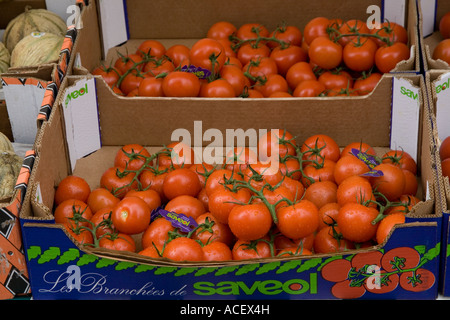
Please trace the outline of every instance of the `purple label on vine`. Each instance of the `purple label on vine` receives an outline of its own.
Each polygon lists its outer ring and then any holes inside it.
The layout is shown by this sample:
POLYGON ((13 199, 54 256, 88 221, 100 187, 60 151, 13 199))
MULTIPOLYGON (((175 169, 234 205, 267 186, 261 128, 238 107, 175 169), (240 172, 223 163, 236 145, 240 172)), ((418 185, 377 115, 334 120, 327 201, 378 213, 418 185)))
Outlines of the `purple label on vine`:
POLYGON ((171 222, 172 226, 179 229, 183 232, 189 232, 193 229, 199 225, 194 219, 183 214, 168 211, 162 208, 159 208, 151 212, 151 220, 153 221, 156 217, 160 216, 171 222))
POLYGON ((200 79, 204 79, 208 78, 211 74, 211 71, 208 70, 203 68, 194 66, 195 65, 188 65, 190 66, 183 65, 180 70, 184 72, 188 72, 193 73, 200 79))
POLYGON ((362 176, 366 176, 375 177, 383 176, 383 172, 379 170, 374 170, 374 169, 379 163, 376 158, 366 153, 365 153, 358 149, 352 147, 351 152, 351 153, 366 164, 370 170, 362 175, 362 176))

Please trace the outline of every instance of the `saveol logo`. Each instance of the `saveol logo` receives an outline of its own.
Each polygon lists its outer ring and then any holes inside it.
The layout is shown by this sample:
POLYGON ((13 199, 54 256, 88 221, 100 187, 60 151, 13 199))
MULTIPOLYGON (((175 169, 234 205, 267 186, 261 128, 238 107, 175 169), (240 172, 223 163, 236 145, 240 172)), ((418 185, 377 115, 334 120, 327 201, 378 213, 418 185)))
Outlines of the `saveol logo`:
POLYGON ((418 93, 406 88, 403 86, 401 86, 400 90, 401 94, 406 96, 414 100, 417 100, 418 98, 418 93))
POLYGON ((260 294, 270 296, 282 294, 297 295, 306 293, 313 294, 317 294, 317 273, 310 273, 309 280, 299 279, 290 279, 285 281, 275 280, 267 280, 255 281, 252 283, 247 283, 243 281, 224 281, 216 283, 207 281, 197 282, 193 284, 195 294, 201 296, 210 296, 217 295, 226 296, 230 295, 237 296, 251 296, 259 293, 260 294))
POLYGON ((443 84, 438 84, 436 87, 436 93, 439 93, 444 90, 448 89, 450 86, 450 78, 448 78, 447 81, 442 83, 443 84))
POLYGON ((65 105, 67 108, 68 103, 73 100, 77 99, 79 97, 84 95, 88 93, 88 85, 86 82, 85 86, 77 90, 74 90, 68 93, 65 100, 65 105))

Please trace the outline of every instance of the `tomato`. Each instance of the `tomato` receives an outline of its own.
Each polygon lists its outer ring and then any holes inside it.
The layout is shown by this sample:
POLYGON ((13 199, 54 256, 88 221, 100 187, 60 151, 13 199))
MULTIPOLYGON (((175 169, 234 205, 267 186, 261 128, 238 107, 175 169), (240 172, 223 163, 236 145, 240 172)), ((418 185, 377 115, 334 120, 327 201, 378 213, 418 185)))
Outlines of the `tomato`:
POLYGON ((158 155, 158 164, 160 167, 175 168, 187 168, 191 166, 195 161, 195 154, 193 149, 188 145, 182 142, 176 142, 176 141, 168 144, 162 151, 170 151, 169 154, 163 153, 158 155))
POLYGON ((113 206, 108 206, 110 207, 105 207, 97 211, 93 215, 90 220, 94 225, 96 228, 96 234, 97 238, 99 238, 103 235, 109 233, 111 234, 114 233, 114 227, 112 223, 111 217, 113 206))
POLYGON ((397 224, 400 224, 405 223, 405 215, 402 213, 394 213, 389 215, 388 215, 380 221, 377 229, 376 236, 376 240, 378 244, 382 244, 384 242, 394 226, 397 224))
MULTIPOLYGON (((138 170, 146 163, 146 159, 150 157, 148 150, 141 145, 137 144, 128 144, 119 149, 114 159, 114 166, 128 169, 129 170, 138 170)), ((152 163, 148 163, 149 165, 152 163)))
POLYGON ((190 169, 190 170, 196 173, 199 180, 202 188, 206 187, 205 186, 207 177, 215 170, 214 166, 205 162, 194 164, 188 168, 190 169))
POLYGON ((311 44, 314 39, 321 36, 324 37, 328 37, 327 28, 330 24, 330 20, 324 17, 316 17, 309 21, 305 26, 303 31, 304 35, 304 42, 309 45, 311 44))
POLYGON ((308 55, 300 46, 290 45, 289 47, 285 48, 278 46, 273 49, 269 57, 273 59, 276 63, 279 75, 285 76, 290 67, 299 62, 304 62, 308 60, 308 55))
POLYGON ((179 214, 183 214, 188 217, 192 217, 193 219, 197 219, 200 215, 205 213, 206 211, 202 202, 198 199, 192 196, 188 195, 179 195, 168 202, 165 207, 165 210, 179 214))
POLYGON ((359 203, 345 203, 340 209, 336 219, 339 228, 344 238, 354 242, 359 243, 371 240, 376 234, 378 224, 371 223, 377 218, 379 211, 375 208, 366 206, 359 203))
MULTIPOLYGON (((301 147, 301 151, 305 160, 319 160, 322 158, 331 160, 336 162, 340 157, 340 149, 338 145, 334 139, 329 136, 325 134, 315 134, 306 138, 301 147)), ((307 164, 307 162, 304 163, 307 164)))
MULTIPOLYGON (((91 210, 86 203, 80 200, 76 199, 68 199, 61 202, 55 209, 54 214, 55 223, 60 224, 67 224, 75 228, 77 224, 72 218, 74 218, 76 214, 80 215, 82 219, 89 220, 91 219, 93 214, 91 210)), ((89 226, 89 223, 85 221, 79 221, 78 224, 84 226, 89 226)))
POLYGON ((207 36, 208 38, 217 39, 227 39, 237 31, 237 29, 235 25, 228 21, 220 21, 215 23, 209 28, 207 32, 207 36))
POLYGON ((149 225, 151 216, 151 212, 146 202, 140 198, 136 197, 126 197, 121 200, 118 204, 114 206, 111 217, 113 224, 118 231, 122 233, 131 234, 137 234, 143 232, 149 225))
POLYGON ((322 208, 326 204, 332 202, 337 202, 337 186, 334 182, 330 181, 317 181, 306 188, 305 192, 304 199, 308 200, 315 204, 318 209, 322 208))
POLYGON ((150 246, 138 252, 138 254, 149 257, 154 258, 161 258, 161 251, 152 246, 150 246))
POLYGON ((316 231, 319 225, 319 211, 316 205, 311 201, 303 199, 293 205, 281 207, 277 212, 278 222, 277 226, 281 233, 287 237, 293 239, 297 239, 302 238, 316 231))
POLYGON ((335 182, 334 172, 336 164, 336 162, 328 159, 320 160, 319 159, 318 163, 311 163, 306 165, 303 169, 303 176, 301 180, 304 186, 308 187, 311 183, 321 181, 328 181, 335 182))
POLYGON ((353 88, 359 95, 363 95, 368 94, 373 91, 381 79, 382 75, 380 73, 376 72, 372 72, 367 76, 363 76, 359 78, 354 81, 353 88))
POLYGON ((352 154, 351 151, 353 148, 358 150, 369 155, 374 156, 376 155, 376 153, 374 149, 369 144, 362 142, 351 142, 344 147, 341 152, 341 156, 352 154))
POLYGON ((450 41, 448 38, 439 42, 437 46, 435 48, 433 52, 432 58, 435 60, 442 60, 447 63, 450 64, 450 41))
POLYGON ((228 225, 224 223, 219 222, 210 212, 206 212, 197 217, 196 221, 200 227, 196 230, 193 235, 193 239, 199 240, 205 245, 209 243, 215 242, 219 242, 223 243, 227 245, 231 245, 234 239, 234 237, 228 225))
POLYGON ((274 93, 279 92, 288 92, 289 88, 287 82, 284 77, 279 74, 269 74, 267 77, 259 81, 255 84, 254 89, 261 92, 264 97, 268 97, 274 93))
POLYGON ((94 214, 101 209, 107 207, 111 207, 118 203, 120 201, 119 198, 115 197, 110 191, 105 188, 96 188, 90 193, 88 199, 87 198, 87 203, 89 207, 94 214))
POLYGON ((136 245, 133 239, 130 235, 122 233, 117 233, 119 234, 114 234, 106 236, 101 238, 99 242, 99 247, 108 249, 113 250, 124 251, 135 252, 136 250, 136 245))
POLYGON ((294 201, 297 201, 302 198, 305 192, 305 189, 303 185, 300 181, 293 179, 287 176, 284 176, 281 185, 282 186, 288 189, 293 196, 294 201))
POLYGON ((175 261, 204 261, 204 255, 202 247, 199 243, 192 239, 184 237, 179 237, 170 241, 166 246, 163 252, 163 257, 175 261))
POLYGON ((316 235, 314 241, 314 253, 331 253, 340 252, 348 250, 354 249, 355 247, 354 243, 347 239, 343 238, 340 232, 340 228, 336 226, 328 226, 319 230, 316 235))
POLYGON ((165 55, 166 56, 170 59, 175 67, 179 67, 182 62, 183 61, 189 58, 190 48, 185 45, 179 44, 175 44, 170 47, 166 50, 165 55))
POLYGON ((236 33, 236 37, 242 40, 257 39, 258 35, 262 37, 267 37, 269 36, 269 32, 267 28, 263 25, 258 23, 247 23, 242 25, 237 29, 236 33))
POLYGON ((247 98, 264 98, 263 94, 259 91, 258 90, 245 88, 244 90, 244 94, 243 92, 242 97, 247 98))
POLYGON ((442 175, 445 177, 450 177, 450 158, 448 158, 441 161, 441 165, 442 175))
POLYGON ((226 57, 225 50, 221 43, 214 39, 207 38, 203 38, 194 43, 191 48, 189 58, 191 63, 197 67, 204 68, 210 70, 213 74, 217 74, 225 63, 226 57))
POLYGON ((280 165, 280 170, 282 174, 283 175, 290 178, 294 180, 300 180, 302 173, 301 175, 300 168, 300 164, 298 160, 299 159, 292 158, 288 158, 282 160, 279 165, 280 165))
POLYGON ((165 57, 162 58, 158 60, 152 60, 146 63, 143 69, 144 72, 146 76, 151 77, 155 77, 162 74, 167 74, 175 70, 175 67, 171 60, 165 57))
POLYGON ((151 211, 155 210, 161 206, 161 198, 158 192, 154 190, 150 189, 146 189, 148 190, 143 190, 139 191, 135 190, 131 190, 126 193, 125 197, 138 197, 145 201, 149 207, 151 211))
POLYGON ((220 77, 226 80, 232 87, 234 91, 235 96, 238 96, 242 94, 244 90, 244 88, 250 86, 250 81, 244 74, 241 68, 231 64, 227 64, 222 67, 219 73, 220 77))
POLYGON ((179 71, 174 71, 167 75, 163 80, 162 87, 164 95, 168 97, 195 97, 199 95, 200 89, 200 80, 195 74, 187 72, 179 71))
POLYGON ((62 225, 68 233, 80 244, 82 245, 86 245, 93 244, 93 236, 91 232, 89 230, 81 228, 75 228, 70 224, 66 224, 66 223, 62 225))
POLYGON ((164 96, 164 93, 162 88, 163 78, 149 77, 145 77, 141 82, 139 85, 138 90, 138 96, 156 97, 160 97, 164 96))
POLYGON ((416 161, 412 158, 410 154, 409 154, 403 150, 390 150, 383 155, 382 160, 383 163, 391 163, 401 168, 402 169, 408 170, 414 174, 418 173, 417 172, 417 165, 416 161))
POLYGON ((183 195, 189 195, 193 197, 197 196, 201 189, 200 181, 196 173, 188 168, 177 168, 167 174, 164 180, 163 187, 163 191, 166 198, 170 200, 178 196, 183 195))
MULTIPOLYGON (((408 34, 406 28, 394 22, 390 22, 386 21, 386 22, 381 23, 380 28, 375 28, 370 30, 370 33, 375 34, 384 38, 387 38, 391 43, 400 42, 407 44, 408 40, 408 34)), ((384 40, 373 38, 379 47, 388 43, 384 40)))
POLYGON ((295 150, 296 142, 294 136, 289 131, 280 129, 274 129, 268 131, 261 136, 258 142, 258 156, 260 160, 264 162, 273 159, 278 160, 278 158, 283 158, 287 155, 296 155, 296 148, 295 150))
POLYGON ((390 46, 379 47, 375 54, 375 64, 378 69, 381 73, 385 73, 389 72, 396 67, 397 63, 401 62, 401 61, 409 59, 410 55, 410 50, 407 45, 401 42, 397 42, 390 46))
POLYGON ((94 75, 100 75, 109 86, 112 86, 117 83, 121 74, 116 68, 112 67, 99 66, 94 69, 91 73, 94 75))
POLYGON ((440 159, 443 160, 447 158, 450 158, 450 137, 445 137, 447 138, 443 139, 439 147, 439 151, 440 159))
POLYGON ((289 205, 289 203, 293 203, 295 194, 292 193, 290 189, 289 190, 286 186, 280 185, 273 188, 267 188, 263 189, 263 196, 267 201, 269 204, 275 206, 275 210, 277 210, 281 208, 282 207, 289 205))
POLYGON ((144 170, 139 177, 139 180, 143 189, 147 189, 148 188, 155 191, 159 194, 160 197, 162 202, 164 202, 167 200, 164 194, 163 187, 164 180, 166 175, 167 175, 168 171, 158 172, 154 172, 150 170, 144 170))
POLYGON ((228 216, 228 225, 233 234, 240 240, 255 240, 264 237, 269 231, 272 226, 273 222, 271 214, 268 208, 262 203, 250 204, 240 205, 233 207, 228 216))
POLYGON ((318 81, 324 85, 325 89, 341 89, 352 88, 353 84, 353 80, 349 73, 345 71, 339 70, 335 71, 326 71, 321 74, 318 78, 318 81))
POLYGON ((222 188, 213 192, 208 198, 208 203, 209 209, 211 213, 217 221, 224 224, 228 224, 228 218, 231 211, 235 206, 245 204, 249 202, 251 197, 251 194, 249 190, 245 188, 241 188, 235 192, 224 188, 222 188))
POLYGON ((273 241, 276 250, 282 250, 282 249, 295 247, 296 248, 303 248, 303 249, 311 251, 313 247, 314 241, 315 233, 310 234, 305 237, 298 239, 292 239, 285 236, 278 231, 278 229, 275 229, 275 237, 273 241))
POLYGON ((77 176, 73 175, 69 175, 62 179, 58 185, 55 192, 54 201, 57 206, 65 200, 72 199, 77 199, 81 201, 86 202, 91 192, 91 188, 84 178, 77 176))
POLYGON ((439 22, 439 31, 443 39, 445 39, 450 38, 450 12, 446 12, 441 18, 439 22))
POLYGON ((361 41, 355 40, 348 42, 345 46, 343 50, 343 61, 348 68, 354 71, 360 72, 370 70, 373 66, 375 62, 375 54, 378 48, 375 42, 369 38, 361 39, 361 41))
POLYGON ((332 41, 327 37, 317 37, 310 44, 308 52, 311 62, 324 69, 333 69, 337 67, 341 64, 342 60, 343 50, 341 45, 332 41))
POLYGON ((204 260, 207 261, 225 261, 232 260, 232 254, 231 250, 229 246, 221 242, 217 241, 210 243, 202 247, 204 255, 204 260))
POLYGON ((135 73, 130 73, 125 76, 121 82, 119 87, 125 96, 126 95, 130 94, 133 90, 138 89, 140 84, 143 80, 145 76, 134 74, 135 73))
POLYGON ((336 202, 329 202, 321 207, 319 210, 319 224, 318 229, 321 229, 335 224, 337 215, 341 206, 336 202))
POLYGON ((142 235, 141 245, 143 249, 150 247, 156 246, 159 251, 162 251, 164 245, 169 239, 169 232, 175 231, 175 227, 173 227, 170 221, 162 217, 158 217, 150 223, 150 224, 145 230, 142 235))
POLYGON ((389 201, 393 201, 398 198, 402 195, 405 188, 405 177, 402 169, 392 164, 388 163, 382 163, 374 167, 374 170, 380 170, 384 175, 377 177, 370 177, 369 179, 372 186, 375 190, 383 194, 389 201))
POLYGON ((308 255, 312 255, 312 253, 310 250, 303 248, 292 247, 288 247, 278 251, 277 253, 277 257, 284 257, 297 256, 308 255))
POLYGON ((236 56, 241 63, 242 65, 246 65, 249 61, 264 57, 269 57, 271 52, 269 47, 263 43, 260 42, 259 44, 245 43, 239 47, 237 51, 236 56))
POLYGON ((250 183, 251 186, 257 190, 261 190, 261 188, 266 184, 270 184, 268 185, 274 186, 282 181, 283 177, 277 163, 273 165, 270 163, 263 163, 259 162, 248 166, 248 168, 243 172, 245 181, 250 183))
POLYGON ((143 57, 147 55, 154 57, 158 59, 159 59, 165 54, 166 50, 165 46, 159 41, 157 40, 144 40, 139 46, 136 52, 136 54, 137 54, 143 57))
POLYGON ((252 59, 242 67, 243 73, 251 79, 256 78, 261 78, 263 79, 271 74, 274 74, 278 73, 278 70, 276 62, 273 58, 269 57, 259 57, 255 59, 252 59))
POLYGON ((278 27, 270 33, 269 37, 277 39, 283 42, 282 44, 276 41, 270 41, 266 44, 272 49, 283 45, 285 48, 288 44, 292 46, 301 46, 302 42, 303 35, 301 31, 298 27, 290 25, 283 25, 278 27))
POLYGON ((120 74, 123 74, 129 70, 129 69, 134 68, 132 72, 133 73, 134 73, 138 70, 142 70, 142 64, 140 64, 143 60, 142 56, 138 54, 129 54, 124 56, 120 56, 115 62, 114 67, 118 70, 120 74))
POLYGON ((254 241, 250 241, 238 239, 235 243, 232 249, 232 254, 233 260, 242 260, 253 259, 268 258, 272 256, 270 245, 263 239, 259 239, 254 241))
POLYGON ((235 97, 236 95, 234 87, 226 80, 224 79, 216 79, 216 80, 202 84, 199 95, 200 97, 229 98, 235 97))
POLYGON ((361 175, 370 171, 369 167, 361 160, 350 154, 348 154, 341 157, 336 163, 334 170, 334 175, 335 181, 338 185, 342 183, 347 177, 355 175, 361 175))
POLYGON ((311 79, 312 80, 307 80, 301 81, 298 85, 294 90, 292 95, 295 97, 316 97, 323 93, 326 89, 324 85, 317 80, 311 79))
MULTIPOLYGON (((357 34, 367 34, 369 33, 369 29, 366 24, 366 23, 360 20, 355 19, 351 19, 346 21, 341 24, 340 25, 338 31, 340 35, 357 34)), ((352 35, 348 36, 344 36, 342 37, 337 41, 343 46, 344 46, 350 42, 358 38, 358 36, 356 35, 352 35)))
POLYGON ((214 191, 224 189, 225 179, 227 180, 232 179, 242 180, 237 173, 227 169, 215 169, 209 176, 206 182, 205 186, 206 192, 209 198, 211 196, 214 191))
POLYGON ((112 194, 120 199, 122 199, 129 190, 138 188, 138 184, 137 179, 135 179, 136 174, 133 172, 125 172, 125 169, 120 167, 109 167, 102 175, 100 181, 100 186, 109 190, 112 194))
POLYGON ((291 90, 294 90, 302 80, 316 80, 316 76, 313 71, 310 64, 309 63, 304 61, 300 61, 292 65, 287 71, 285 77, 291 90))
POLYGON ((368 179, 361 176, 355 175, 351 175, 343 180, 339 185, 336 192, 337 202, 342 206, 349 202, 352 203, 358 203, 360 204, 372 199, 373 195, 372 186, 368 179))
POLYGON ((238 172, 244 171, 248 166, 248 165, 256 163, 258 158, 256 153, 253 150, 253 148, 245 147, 236 147, 231 150, 227 152, 225 159, 225 168, 231 170, 238 172))

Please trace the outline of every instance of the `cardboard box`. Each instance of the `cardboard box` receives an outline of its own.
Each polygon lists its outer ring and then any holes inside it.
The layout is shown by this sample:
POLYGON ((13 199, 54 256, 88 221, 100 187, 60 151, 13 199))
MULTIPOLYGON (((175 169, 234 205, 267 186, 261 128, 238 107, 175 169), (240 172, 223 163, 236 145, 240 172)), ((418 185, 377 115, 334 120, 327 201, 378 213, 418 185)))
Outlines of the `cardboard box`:
MULTIPOLYGON (((238 99, 210 100, 206 109, 200 99, 171 99, 172 104, 152 104, 144 98, 128 99, 113 95, 103 81, 95 77, 93 92, 90 77, 65 77, 63 83, 64 92, 60 95, 48 121, 43 123, 36 145, 36 159, 20 216, 34 299, 303 299, 335 299, 341 296, 333 291, 343 283, 324 280, 323 273, 326 265, 344 259, 349 262, 355 257, 383 256, 387 252, 404 254, 408 251, 420 257, 420 264, 414 288, 406 284, 406 272, 395 272, 393 290, 376 289, 371 284, 357 288, 362 299, 435 299, 437 295, 440 245, 441 212, 436 211, 435 192, 436 177, 431 132, 432 123, 428 111, 424 106, 424 84, 422 76, 386 77, 370 96, 363 97, 334 99, 326 98, 252 101, 238 99), (394 85, 400 79, 406 80, 418 93, 417 101, 409 104, 412 111, 416 102, 420 107, 419 138, 420 198, 424 200, 415 206, 406 224, 396 227, 387 242, 382 245, 343 253, 292 258, 239 261, 220 263, 178 263, 156 260, 131 253, 120 253, 103 249, 82 248, 58 225, 54 224, 52 212, 55 187, 68 174, 73 173, 84 177, 92 187, 96 186, 104 169, 110 166, 114 154, 121 145, 133 142, 142 144, 155 151, 170 142, 173 129, 183 128, 194 135, 193 122, 201 119, 203 131, 214 129, 224 134, 227 128, 245 130, 283 127, 301 140, 314 133, 321 132, 333 136, 340 146, 362 140, 376 147, 380 153, 390 147, 391 123, 391 103, 396 90, 401 90, 394 85), (94 115, 98 109, 101 144, 100 148, 85 155, 71 143, 69 125, 76 129, 76 116, 70 125, 65 110, 76 106, 66 102, 66 96, 86 84, 95 98, 94 115), (95 279, 91 285, 83 286, 83 278, 92 275, 95 279), (224 114, 222 101, 228 109, 224 114)), ((77 113, 86 115, 80 122, 91 121, 87 113, 77 113)), ((95 120, 91 128, 83 127, 95 134, 95 120)), ((88 104, 87 100, 79 100, 78 106, 88 104)), ((80 136, 75 133, 73 142, 80 136)), ((405 259, 414 259, 408 254, 405 259)))
POLYGON ((260 2, 254 1, 246 2, 244 8, 242 3, 236 2, 229 3, 225 7, 217 1, 203 1, 193 6, 171 1, 145 2, 131 0, 125 1, 120 0, 108 1, 98 0, 90 2, 82 8, 82 20, 83 27, 79 33, 79 44, 75 43, 73 56, 70 63, 69 74, 86 74, 102 63, 106 59, 106 66, 110 61, 109 57, 118 50, 124 50, 124 42, 126 47, 136 48, 136 42, 146 39, 157 39, 167 46, 177 43, 192 45, 194 41, 205 37, 209 27, 220 20, 227 20, 237 26, 253 21, 263 24, 272 31, 279 23, 284 22, 297 26, 302 30, 308 21, 316 17, 323 16, 330 18, 355 19, 368 20, 372 13, 368 6, 378 6, 381 20, 387 20, 399 23, 407 28, 411 53, 410 59, 399 64, 394 72, 420 72, 417 24, 417 10, 415 1, 348 1, 337 4, 332 4, 328 1, 302 2, 294 1, 286 2, 281 6, 272 1, 260 2), (170 15, 161 14, 161 12, 170 12, 170 15))

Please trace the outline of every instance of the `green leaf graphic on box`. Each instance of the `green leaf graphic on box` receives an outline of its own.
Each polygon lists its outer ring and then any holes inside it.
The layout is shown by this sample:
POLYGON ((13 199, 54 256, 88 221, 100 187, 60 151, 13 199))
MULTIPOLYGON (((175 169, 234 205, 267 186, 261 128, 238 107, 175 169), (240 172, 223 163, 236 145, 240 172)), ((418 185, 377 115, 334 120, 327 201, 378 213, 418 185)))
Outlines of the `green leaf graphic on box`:
POLYGON ((195 276, 201 276, 206 275, 210 273, 213 273, 219 268, 215 267, 202 267, 204 268, 199 268, 195 274, 195 276))
POLYGON ((154 269, 158 267, 154 266, 153 266, 141 264, 139 265, 135 268, 135 272, 137 273, 146 272, 154 269))
POLYGON ((41 255, 41 247, 37 246, 30 246, 27 250, 27 255, 30 260, 34 259, 41 255))
POLYGON ((97 268, 102 268, 110 266, 115 264, 118 261, 106 258, 101 258, 96 265, 97 268))
POLYGON ((426 251, 426 246, 424 245, 418 245, 413 248, 421 255, 423 255, 426 251))
POLYGON ((425 253, 424 254, 423 258, 425 258, 430 261, 438 257, 439 257, 440 253, 440 243, 437 243, 435 247, 433 248, 432 248, 425 253))
POLYGON ((115 269, 118 270, 125 270, 133 267, 136 266, 136 263, 129 262, 125 261, 119 261, 115 269))
POLYGON ((258 275, 267 273, 271 271, 276 270, 278 269, 281 263, 279 262, 281 261, 273 261, 275 262, 265 263, 257 270, 256 274, 258 275))
POLYGON ((58 264, 63 264, 71 262, 77 260, 80 256, 80 252, 78 249, 70 248, 70 249, 66 251, 63 253, 58 261, 58 264))
POLYGON ((163 274, 171 273, 177 270, 179 268, 175 267, 159 267, 155 272, 156 275, 163 274))
POLYGON ((43 252, 41 256, 38 261, 39 264, 42 264, 50 261, 57 258, 60 254, 60 248, 54 247, 50 247, 50 248, 43 252))
POLYGON ((322 267, 326 265, 332 261, 338 259, 343 259, 343 256, 341 255, 337 255, 339 256, 333 256, 329 258, 324 261, 323 262, 317 269, 319 271, 320 271, 322 267))
POLYGON ((321 264, 322 260, 322 258, 314 258, 306 260, 304 262, 297 271, 299 273, 309 270, 316 267, 321 264))
POLYGON ((259 267, 259 264, 247 264, 249 265, 244 265, 237 270, 235 274, 237 275, 241 275, 246 274, 255 270, 259 267))
POLYGON ((96 255, 87 254, 83 254, 85 255, 81 256, 77 264, 79 266, 83 266, 94 262, 98 260, 98 257, 94 256, 96 255))
POLYGON ((184 267, 182 268, 181 268, 177 271, 175 272, 174 276, 181 276, 193 273, 195 273, 195 271, 199 268, 193 268, 195 267, 190 268, 184 267))
POLYGON ((303 262, 303 260, 299 260, 293 260, 283 263, 279 268, 276 273, 279 274, 298 268, 303 262))
POLYGON ((226 266, 219 269, 215 274, 216 276, 225 275, 225 274, 234 272, 235 270, 239 268, 238 264, 233 266, 226 266))

